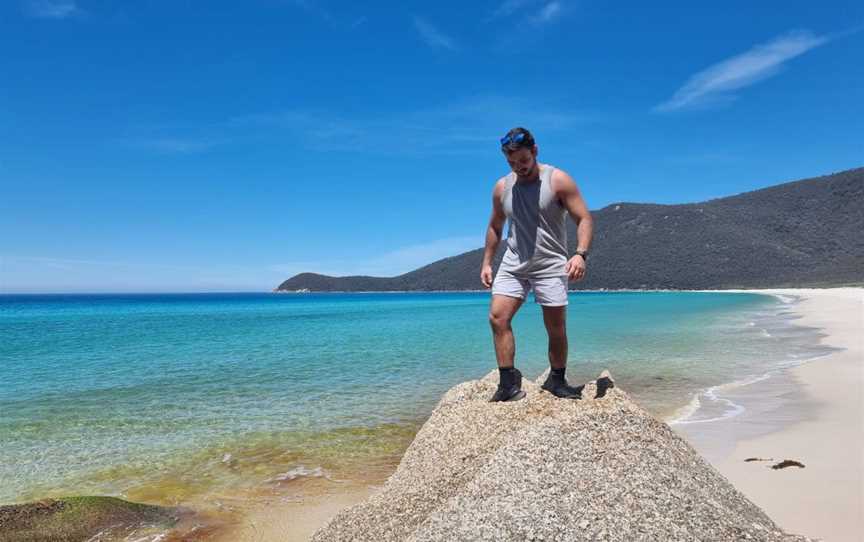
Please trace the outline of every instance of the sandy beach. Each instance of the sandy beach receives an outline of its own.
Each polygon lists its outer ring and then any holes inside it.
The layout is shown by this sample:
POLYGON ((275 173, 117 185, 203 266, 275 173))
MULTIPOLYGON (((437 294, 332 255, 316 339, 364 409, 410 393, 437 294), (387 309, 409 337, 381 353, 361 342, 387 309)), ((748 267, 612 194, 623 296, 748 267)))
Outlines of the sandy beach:
POLYGON ((823 344, 839 348, 836 352, 782 372, 744 392, 763 396, 763 404, 769 405, 754 416, 742 416, 715 423, 675 426, 676 430, 691 442, 719 471, 785 530, 833 542, 864 540, 864 378, 864 351, 861 346, 864 335, 864 288, 835 288, 831 289, 788 289, 748 291, 785 296, 798 296, 801 300, 792 307, 801 317, 795 324, 819 328, 824 333, 823 344), (792 467, 776 470, 769 467, 785 458, 801 462, 805 468, 792 467), (773 461, 744 461, 749 458, 769 459, 773 461))
MULTIPOLYGON (((707 426, 681 426, 676 428, 727 478, 784 529, 832 542, 864 540, 864 394, 864 352, 861 347, 864 333, 864 288, 833 288, 829 289, 801 289, 759 290, 763 293, 797 296, 802 300, 792 307, 801 317, 796 324, 820 328, 825 335, 822 343, 840 349, 827 356, 793 368, 778 376, 775 380, 791 379, 801 394, 787 392, 775 409, 760 412, 759 419, 737 418, 707 426), (804 463, 804 468, 791 467, 776 471, 768 466, 786 458, 804 463), (767 433, 742 439, 740 434, 767 433), (744 461, 756 457, 775 461, 744 461)), ((765 393, 771 394, 770 378, 765 393)))

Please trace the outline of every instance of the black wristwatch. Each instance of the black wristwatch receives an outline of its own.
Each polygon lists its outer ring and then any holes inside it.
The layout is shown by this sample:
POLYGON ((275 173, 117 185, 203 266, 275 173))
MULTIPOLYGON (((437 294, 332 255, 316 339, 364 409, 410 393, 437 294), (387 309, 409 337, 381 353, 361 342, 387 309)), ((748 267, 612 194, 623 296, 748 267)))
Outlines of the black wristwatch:
POLYGON ((576 250, 575 253, 575 255, 580 255, 587 263, 588 255, 588 251, 584 251, 576 250))

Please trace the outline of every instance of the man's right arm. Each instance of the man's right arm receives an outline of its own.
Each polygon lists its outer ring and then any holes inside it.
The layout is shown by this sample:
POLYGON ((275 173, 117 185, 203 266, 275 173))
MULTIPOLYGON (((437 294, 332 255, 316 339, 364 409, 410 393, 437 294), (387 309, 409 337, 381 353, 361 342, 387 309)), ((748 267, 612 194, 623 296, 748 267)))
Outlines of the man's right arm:
POLYGON ((492 211, 486 233, 484 253, 481 268, 481 280, 486 288, 491 287, 492 279, 492 272, 491 267, 494 256, 502 237, 503 226, 506 218, 501 202, 501 196, 504 186, 504 179, 500 179, 496 184, 493 190, 492 201, 492 211))

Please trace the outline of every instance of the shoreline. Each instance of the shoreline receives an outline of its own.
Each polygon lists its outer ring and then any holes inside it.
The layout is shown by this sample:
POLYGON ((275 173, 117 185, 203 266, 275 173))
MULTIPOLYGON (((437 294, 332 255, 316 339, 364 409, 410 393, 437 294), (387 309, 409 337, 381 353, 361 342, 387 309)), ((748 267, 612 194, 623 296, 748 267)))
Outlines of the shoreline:
MULTIPOLYGON (((674 416, 661 419, 668 425, 676 427, 694 424, 711 424, 704 427, 712 427, 742 415, 753 416, 751 410, 764 411, 765 389, 773 393, 775 402, 783 402, 782 395, 792 389, 800 395, 801 387, 791 377, 788 371, 796 367, 815 362, 842 348, 831 347, 822 341, 827 335, 821 327, 807 324, 800 321, 802 315, 796 308, 804 299, 800 292, 794 289, 770 290, 698 290, 703 293, 742 293, 773 297, 786 309, 778 312, 778 316, 782 314, 795 316, 787 316, 783 325, 812 331, 814 347, 818 347, 822 351, 805 358, 794 356, 777 363, 774 367, 768 368, 764 373, 738 377, 734 380, 720 383, 697 391, 689 403, 676 411, 674 416), (694 418, 704 406, 704 400, 714 403, 724 403, 726 411, 709 419, 700 419, 694 418)), ((780 427, 761 427, 760 434, 778 431, 780 427)), ((761 330, 766 337, 773 337, 766 329, 761 330)), ((713 453, 707 454, 717 456, 716 450, 705 450, 713 453)), ((749 322, 749 326, 755 326, 757 322, 749 322)), ((682 427, 680 432, 687 432, 682 427)))
POLYGON ((864 353, 861 336, 864 325, 864 288, 815 289, 722 290, 800 298, 789 308, 799 317, 795 324, 818 328, 824 335, 819 344, 839 349, 826 355, 780 370, 755 386, 745 386, 738 390, 743 400, 755 403, 759 408, 749 414, 704 424, 672 425, 673 429, 684 437, 729 481, 787 531, 831 541, 859 541, 864 530, 864 444, 864 353), (768 467, 785 459, 800 461, 806 467, 777 470, 768 467), (773 459, 769 461, 744 461, 751 458, 773 459))

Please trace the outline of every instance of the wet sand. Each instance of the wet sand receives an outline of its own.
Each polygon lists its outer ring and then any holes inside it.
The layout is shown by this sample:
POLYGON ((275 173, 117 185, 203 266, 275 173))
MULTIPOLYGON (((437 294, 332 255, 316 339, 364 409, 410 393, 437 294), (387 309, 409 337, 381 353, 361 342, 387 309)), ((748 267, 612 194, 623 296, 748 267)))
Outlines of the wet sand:
POLYGON ((263 541, 277 540, 289 542, 309 540, 317 529, 321 527, 341 510, 365 500, 372 494, 373 488, 348 488, 343 492, 331 495, 311 497, 301 503, 277 503, 252 511, 239 527, 227 531, 220 541, 263 541))
POLYGON ((383 484, 383 479, 376 485, 368 481, 336 482, 324 480, 314 480, 303 483, 293 491, 276 498, 262 499, 255 503, 247 501, 242 506, 242 512, 226 525, 218 529, 217 534, 211 539, 216 542, 297 542, 309 540, 317 529, 321 527, 341 510, 364 500, 383 484))

